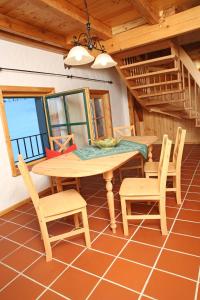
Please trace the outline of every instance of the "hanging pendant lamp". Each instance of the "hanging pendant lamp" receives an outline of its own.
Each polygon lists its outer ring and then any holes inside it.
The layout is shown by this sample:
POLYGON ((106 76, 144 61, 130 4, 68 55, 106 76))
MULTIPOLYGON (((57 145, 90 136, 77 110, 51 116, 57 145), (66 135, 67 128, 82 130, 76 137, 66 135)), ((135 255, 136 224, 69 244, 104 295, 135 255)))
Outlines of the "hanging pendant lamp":
POLYGON ((80 46, 74 46, 69 52, 67 56, 64 60, 64 62, 66 65, 73 66, 82 65, 90 63, 93 61, 94 61, 94 57, 91 55, 89 53, 84 47, 80 46))
POLYGON ((91 68, 96 69, 103 69, 112 67, 117 65, 117 62, 113 60, 111 56, 109 54, 105 53, 102 53, 98 55, 95 60, 91 67, 91 68))
POLYGON ((65 65, 70 66, 75 66, 88 64, 94 61, 93 65, 91 67, 94 69, 100 69, 109 68, 117 65, 117 62, 113 60, 111 56, 110 55, 106 53, 104 46, 102 45, 97 37, 93 37, 90 32, 91 28, 89 17, 88 9, 86 0, 84 0, 85 7, 85 11, 87 15, 86 31, 85 33, 81 33, 78 38, 74 35, 73 40, 74 47, 72 48, 71 49, 66 57, 64 57, 64 61, 65 65), (94 49, 101 52, 96 58, 89 53, 86 49, 86 47, 89 51, 94 49))

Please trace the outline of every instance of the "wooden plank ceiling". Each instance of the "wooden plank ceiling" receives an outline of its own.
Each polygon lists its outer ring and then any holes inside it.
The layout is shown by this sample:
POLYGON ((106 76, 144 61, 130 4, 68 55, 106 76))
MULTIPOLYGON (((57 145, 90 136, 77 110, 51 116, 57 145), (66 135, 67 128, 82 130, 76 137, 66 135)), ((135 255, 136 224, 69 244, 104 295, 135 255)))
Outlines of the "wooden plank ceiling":
MULTIPOLYGON (((154 37, 155 34, 161 39, 159 29, 166 18, 173 18, 173 14, 177 14, 177 20, 186 20, 188 24, 185 24, 184 29, 175 25, 174 18, 170 26, 176 26, 175 36, 180 34, 183 35, 184 31, 189 33, 195 31, 199 34, 199 24, 195 19, 196 14, 200 15, 198 8, 200 8, 200 0, 99 0, 87 0, 88 7, 93 35, 104 41, 109 53, 121 51, 128 38, 126 50, 129 48, 142 45, 142 42, 138 38, 138 43, 134 44, 135 33, 152 32, 152 39, 146 43, 157 41, 154 37), (188 18, 194 18, 194 26, 192 27, 189 23, 186 16, 183 19, 182 14, 187 15, 187 10, 189 13, 188 18)), ((0 38, 9 40, 57 52, 65 53, 72 45, 71 41, 73 36, 85 31, 85 25, 87 21, 83 0, 0 0, 0 38)))

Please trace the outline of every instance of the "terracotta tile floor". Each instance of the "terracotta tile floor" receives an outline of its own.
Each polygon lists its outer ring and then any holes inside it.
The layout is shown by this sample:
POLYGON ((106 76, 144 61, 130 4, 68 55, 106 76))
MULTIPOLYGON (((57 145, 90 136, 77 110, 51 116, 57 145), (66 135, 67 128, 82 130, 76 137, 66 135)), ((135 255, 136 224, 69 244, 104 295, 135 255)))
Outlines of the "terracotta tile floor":
MULTIPOLYGON (((41 239, 37 220, 34 209, 31 203, 26 204, 0 218, 0 300, 7 300, 32 300, 59 300, 66 299, 81 300, 85 299, 96 300, 132 300, 136 299, 143 300, 153 299, 174 300, 200 300, 200 271, 199 267, 200 257, 200 146, 194 145, 185 145, 182 168, 182 204, 177 206, 174 193, 167 194, 167 218, 169 234, 165 237, 160 234, 159 220, 148 220, 140 222, 131 221, 129 225, 129 237, 124 237, 121 219, 121 211, 118 192, 120 185, 118 174, 116 174, 113 189, 115 197, 115 209, 117 224, 117 234, 112 234, 109 225, 109 212, 107 207, 105 185, 101 176, 86 178, 81 179, 81 192, 88 204, 88 212, 92 247, 89 251, 85 246, 83 236, 76 236, 68 240, 60 241, 53 244, 53 261, 46 264, 43 243, 41 239)), ((58 222, 53 222, 48 226, 51 234, 60 233, 67 229, 72 229, 73 224, 71 219, 58 222)), ((150 212, 158 207, 141 203, 131 207, 135 213, 150 212)), ((153 156, 156 161, 159 156, 160 147, 155 146, 153 156)), ((137 176, 132 173, 125 176, 137 176)))

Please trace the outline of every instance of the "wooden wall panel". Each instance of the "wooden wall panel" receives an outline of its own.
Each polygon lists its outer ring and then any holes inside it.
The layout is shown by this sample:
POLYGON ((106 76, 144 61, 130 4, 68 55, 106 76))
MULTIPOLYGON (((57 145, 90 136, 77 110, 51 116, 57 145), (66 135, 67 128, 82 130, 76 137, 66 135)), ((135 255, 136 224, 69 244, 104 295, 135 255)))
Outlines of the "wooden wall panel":
POLYGON ((162 115, 154 113, 150 113, 146 111, 144 111, 144 134, 147 135, 155 135, 159 137, 159 141, 157 142, 161 142, 163 134, 168 134, 169 138, 174 142, 176 135, 176 131, 178 126, 180 126, 185 129, 187 130, 186 137, 186 143, 191 143, 200 144, 200 127, 195 127, 195 121, 193 120, 180 119, 169 117, 162 115))

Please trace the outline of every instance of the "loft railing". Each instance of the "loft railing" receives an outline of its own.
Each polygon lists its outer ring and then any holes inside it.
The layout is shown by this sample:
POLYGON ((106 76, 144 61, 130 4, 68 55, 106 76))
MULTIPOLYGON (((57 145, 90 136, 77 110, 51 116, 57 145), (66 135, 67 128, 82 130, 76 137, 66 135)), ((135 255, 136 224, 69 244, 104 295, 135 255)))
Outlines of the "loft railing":
POLYGON ((45 156, 45 147, 49 147, 48 134, 49 133, 45 132, 43 133, 21 137, 13 139, 11 139, 12 146, 14 154, 15 163, 19 162, 18 161, 18 155, 21 153, 25 161, 33 161, 37 159, 41 158, 45 156))

